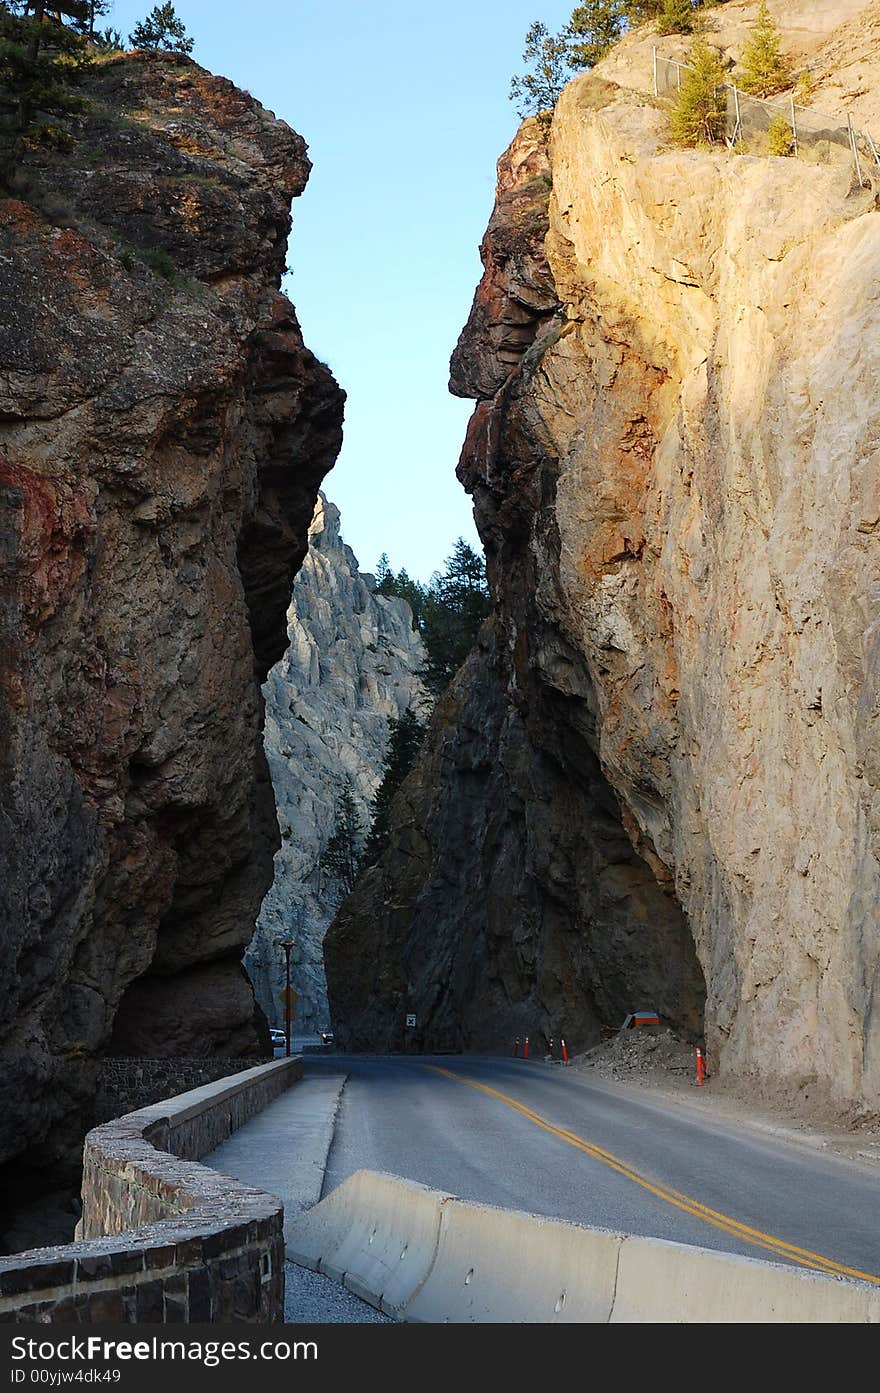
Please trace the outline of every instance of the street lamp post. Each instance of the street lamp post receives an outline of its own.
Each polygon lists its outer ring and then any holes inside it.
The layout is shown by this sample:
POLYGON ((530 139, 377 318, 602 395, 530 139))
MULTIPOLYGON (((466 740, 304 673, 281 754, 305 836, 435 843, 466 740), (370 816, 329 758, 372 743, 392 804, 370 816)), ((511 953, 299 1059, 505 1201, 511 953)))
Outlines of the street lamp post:
POLYGON ((290 963, 291 951, 294 945, 294 940, 288 938, 278 941, 285 953, 286 973, 285 1008, 285 1028, 286 1046, 285 1053, 288 1058, 291 1053, 291 994, 290 963))

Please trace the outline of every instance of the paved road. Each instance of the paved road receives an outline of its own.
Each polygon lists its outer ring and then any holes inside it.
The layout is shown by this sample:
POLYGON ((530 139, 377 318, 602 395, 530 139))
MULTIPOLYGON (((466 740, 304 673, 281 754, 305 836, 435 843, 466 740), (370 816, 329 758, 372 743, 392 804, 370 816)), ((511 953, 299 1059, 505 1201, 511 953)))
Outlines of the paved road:
POLYGON ((801 1250, 802 1265, 875 1276, 880 1282, 880 1174, 872 1167, 825 1155, 749 1128, 714 1122, 668 1100, 645 1100, 622 1089, 543 1062, 456 1056, 425 1060, 335 1055, 328 1059, 306 1056, 306 1075, 329 1068, 348 1071, 324 1181, 324 1194, 358 1168, 386 1170, 471 1199, 565 1219, 778 1261, 797 1260, 789 1245, 801 1250))

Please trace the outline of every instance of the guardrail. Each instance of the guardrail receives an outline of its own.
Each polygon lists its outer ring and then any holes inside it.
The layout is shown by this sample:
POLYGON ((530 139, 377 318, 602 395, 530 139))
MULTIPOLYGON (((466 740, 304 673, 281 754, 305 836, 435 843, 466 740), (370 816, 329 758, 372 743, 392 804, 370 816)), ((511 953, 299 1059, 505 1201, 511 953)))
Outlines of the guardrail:
POLYGON ((283 1321, 284 1269, 283 1209, 280 1200, 196 1163, 302 1076, 302 1059, 294 1057, 255 1067, 106 1123, 87 1134, 84 1150, 83 1211, 75 1243, 0 1257, 0 1320, 4 1322, 186 1322, 239 1321, 265 1323, 283 1321))

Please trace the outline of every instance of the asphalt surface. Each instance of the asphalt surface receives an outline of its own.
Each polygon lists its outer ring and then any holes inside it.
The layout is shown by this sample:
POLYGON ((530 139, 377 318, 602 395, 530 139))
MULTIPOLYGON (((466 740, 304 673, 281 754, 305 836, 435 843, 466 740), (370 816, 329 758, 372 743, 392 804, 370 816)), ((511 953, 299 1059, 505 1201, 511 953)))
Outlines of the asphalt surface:
POLYGON ((385 1170, 473 1200, 583 1223, 776 1261, 789 1261, 785 1243, 859 1273, 880 1277, 880 1174, 869 1166, 823 1154, 743 1125, 709 1121, 668 1099, 647 1101, 614 1084, 598 1082, 555 1064, 478 1056, 444 1056, 433 1059, 337 1055, 305 1056, 306 1078, 328 1070, 347 1072, 324 1176, 324 1195, 359 1168, 385 1170), (504 1095, 500 1098, 436 1070, 448 1071, 504 1095), (513 1105, 533 1111, 530 1118, 513 1105))

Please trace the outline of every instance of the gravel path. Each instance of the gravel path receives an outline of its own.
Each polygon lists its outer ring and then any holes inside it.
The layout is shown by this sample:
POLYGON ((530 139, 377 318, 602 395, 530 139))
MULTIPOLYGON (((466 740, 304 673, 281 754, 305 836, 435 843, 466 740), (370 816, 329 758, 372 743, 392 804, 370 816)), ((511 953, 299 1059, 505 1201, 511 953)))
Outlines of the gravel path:
POLYGON ((395 1323, 392 1319, 360 1299, 340 1284, 322 1275, 288 1262, 285 1266, 285 1323, 395 1323))

